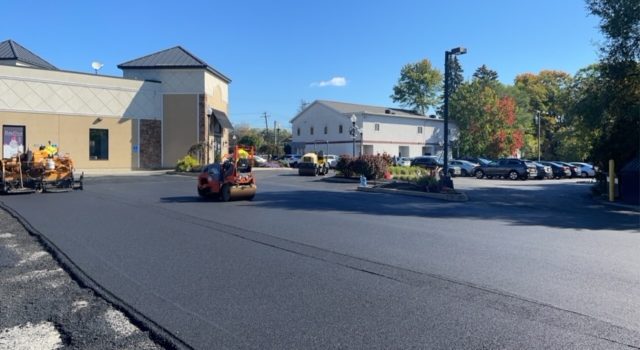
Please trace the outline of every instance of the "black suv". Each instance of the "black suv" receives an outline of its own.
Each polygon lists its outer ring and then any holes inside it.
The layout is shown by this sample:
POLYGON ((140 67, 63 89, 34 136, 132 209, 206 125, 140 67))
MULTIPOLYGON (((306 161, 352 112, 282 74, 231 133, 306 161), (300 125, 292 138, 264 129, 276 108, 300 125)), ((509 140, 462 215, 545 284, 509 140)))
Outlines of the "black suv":
POLYGON ((533 163, 524 161, 524 160, 513 158, 503 158, 485 165, 480 166, 475 172, 476 178, 480 179, 486 176, 487 178, 498 177, 504 177, 513 180, 520 179, 525 180, 529 178, 535 178, 537 175, 537 171, 536 167, 533 163))

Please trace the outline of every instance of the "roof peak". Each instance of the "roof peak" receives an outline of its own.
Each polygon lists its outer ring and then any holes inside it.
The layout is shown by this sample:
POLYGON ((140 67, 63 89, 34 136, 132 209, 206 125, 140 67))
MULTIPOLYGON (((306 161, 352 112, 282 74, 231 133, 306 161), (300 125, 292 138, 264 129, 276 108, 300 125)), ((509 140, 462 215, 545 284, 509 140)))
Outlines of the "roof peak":
POLYGON ((58 70, 57 68, 48 62, 24 47, 12 39, 8 39, 0 43, 0 60, 14 60, 34 66, 39 68, 53 70, 58 70))
POLYGON ((161 69, 202 68, 207 70, 222 79, 228 83, 230 79, 210 66, 204 61, 181 46, 179 45, 162 50, 119 64, 117 68, 124 69, 161 69))

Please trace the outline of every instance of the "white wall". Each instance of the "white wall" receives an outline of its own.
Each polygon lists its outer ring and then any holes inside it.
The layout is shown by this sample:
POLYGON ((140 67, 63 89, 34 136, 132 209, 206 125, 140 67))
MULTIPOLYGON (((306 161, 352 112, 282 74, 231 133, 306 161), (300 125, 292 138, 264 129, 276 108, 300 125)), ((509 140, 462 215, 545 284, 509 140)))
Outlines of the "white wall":
POLYGON ((228 84, 219 78, 209 72, 205 72, 205 83, 204 88, 207 94, 213 94, 214 97, 220 94, 219 98, 228 105, 229 101, 228 84))
MULTIPOLYGON (((415 157, 423 154, 423 147, 431 148, 433 155, 442 148, 439 144, 443 139, 443 121, 438 119, 405 117, 401 116, 373 114, 364 112, 355 113, 357 120, 357 125, 361 128, 363 141, 361 146, 359 134, 356 140, 356 156, 365 149, 373 154, 380 154, 399 155, 401 145, 409 149, 408 155, 404 152, 401 156, 415 157), (422 127, 422 133, 418 133, 418 126, 422 127), (379 124, 379 130, 375 130, 375 124, 379 124)), ((292 121, 292 142, 297 143, 303 142, 308 143, 305 147, 305 151, 314 151, 314 141, 318 141, 315 145, 316 150, 327 150, 327 145, 321 141, 329 141, 329 154, 352 154, 353 143, 349 130, 351 126, 350 114, 342 114, 320 103, 314 103, 292 121), (343 134, 338 133, 340 123, 343 125, 343 134), (310 129, 313 125, 315 134, 310 135, 310 129), (328 133, 324 134, 324 126, 328 126, 328 133), (296 133, 300 127, 300 136, 296 133)), ((455 125, 450 123, 450 130, 455 131, 455 125)))
POLYGON ((161 119, 161 103, 159 91, 161 84, 149 82, 90 74, 0 65, 0 110, 7 111, 52 114, 77 115, 109 117, 123 117, 135 119, 141 118, 148 119, 161 119))

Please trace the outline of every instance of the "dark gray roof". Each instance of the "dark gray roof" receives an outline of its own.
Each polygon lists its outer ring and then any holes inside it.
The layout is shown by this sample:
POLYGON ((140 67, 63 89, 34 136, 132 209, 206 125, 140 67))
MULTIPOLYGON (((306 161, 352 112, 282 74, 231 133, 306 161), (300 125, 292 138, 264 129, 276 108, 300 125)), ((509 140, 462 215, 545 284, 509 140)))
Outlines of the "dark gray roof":
POLYGON ((57 70, 57 68, 51 64, 12 40, 7 40, 0 43, 0 60, 14 60, 22 62, 40 68, 53 70, 57 70))
POLYGON ((117 68, 124 69, 154 69, 165 68, 169 69, 192 68, 204 68, 228 83, 232 80, 211 67, 205 62, 189 52, 180 46, 174 47, 154 53, 126 62, 119 64, 117 68))
POLYGON ((327 106, 336 110, 341 113, 356 113, 365 112, 369 114, 382 114, 398 116, 413 117, 419 117, 426 118, 425 116, 411 110, 400 109, 391 107, 383 107, 367 105, 321 100, 316 101, 316 102, 327 106))

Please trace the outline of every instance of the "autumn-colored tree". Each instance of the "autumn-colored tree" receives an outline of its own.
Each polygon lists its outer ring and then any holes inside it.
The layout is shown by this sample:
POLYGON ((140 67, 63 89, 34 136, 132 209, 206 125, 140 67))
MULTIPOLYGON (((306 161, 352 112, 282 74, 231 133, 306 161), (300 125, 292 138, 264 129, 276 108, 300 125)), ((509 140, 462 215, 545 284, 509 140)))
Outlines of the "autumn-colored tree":
POLYGON ((500 82, 483 79, 476 77, 469 83, 464 83, 452 97, 450 106, 452 119, 457 123, 459 131, 458 145, 461 154, 472 155, 482 155, 493 158, 515 155, 524 144, 524 130, 518 120, 518 108, 516 99, 508 95, 500 96, 500 82))

